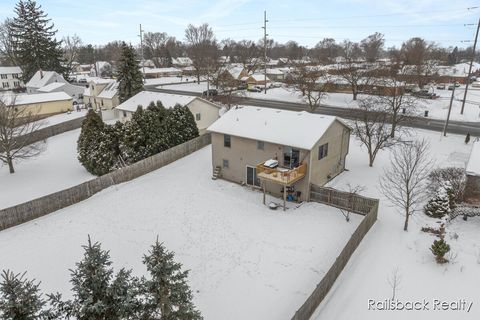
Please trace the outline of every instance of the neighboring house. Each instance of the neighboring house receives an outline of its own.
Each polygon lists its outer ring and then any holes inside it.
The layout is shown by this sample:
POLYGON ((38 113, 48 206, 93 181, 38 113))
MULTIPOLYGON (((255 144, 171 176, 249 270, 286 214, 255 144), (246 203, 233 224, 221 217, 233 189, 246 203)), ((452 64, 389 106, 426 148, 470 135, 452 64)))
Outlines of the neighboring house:
POLYGON ((279 68, 272 68, 266 70, 267 77, 273 81, 284 81, 285 79, 285 72, 283 71, 279 68))
MULTIPOLYGON (((159 78, 164 77, 181 76, 182 74, 182 70, 177 68, 145 68, 145 78, 159 78)), ((141 70, 143 74, 143 69, 141 69, 141 70)))
POLYGON ((471 197, 480 197, 480 141, 473 142, 473 144, 470 156, 467 165, 466 169, 467 179, 465 190, 465 196, 467 199, 471 197))
POLYGON ((13 67, 0 67, 0 81, 1 83, 0 90, 11 90, 20 88, 24 87, 24 83, 21 79, 22 75, 22 71, 20 67, 15 66, 13 67))
MULTIPOLYGON (((116 81, 111 79, 95 78, 90 78, 88 82, 88 88, 84 89, 83 98, 85 105, 88 105, 97 110, 105 107, 105 102, 106 98, 101 98, 99 97, 102 92, 106 87, 115 82, 116 81)), ((113 98, 111 98, 111 99, 113 103, 113 98)))
POLYGON ((119 105, 118 88, 119 83, 116 81, 111 81, 100 93, 97 97, 97 100, 99 104, 101 109, 106 109, 111 110, 118 106, 119 105))
POLYGON ((48 71, 38 70, 26 84, 27 93, 32 94, 39 93, 38 89, 46 86, 52 83, 67 83, 63 76, 54 71, 48 71))
POLYGON ((14 102, 11 100, 4 102, 10 104, 14 104, 16 108, 25 108, 31 110, 33 114, 38 115, 51 115, 69 111, 72 110, 73 104, 72 98, 64 92, 55 92, 51 93, 26 94, 14 95, 7 95, 8 99, 14 99, 14 102))
POLYGON ((237 81, 239 85, 242 81, 240 80, 245 77, 248 77, 248 72, 243 67, 237 66, 231 66, 229 67, 224 69, 218 76, 218 80, 221 81, 235 84, 237 81))
POLYGON ((92 77, 104 77, 111 76, 111 75, 113 71, 112 66, 109 62, 103 61, 99 61, 92 65, 91 64, 91 68, 89 74, 92 77))
POLYGON ((38 93, 64 92, 66 93, 75 100, 83 100, 84 87, 80 86, 73 85, 69 83, 58 82, 54 82, 38 89, 37 90, 38 93))
POLYGON ((115 115, 117 119, 123 122, 130 120, 133 114, 138 108, 140 106, 146 108, 153 102, 161 101, 165 108, 172 108, 176 105, 179 104, 183 106, 187 106, 193 115, 200 133, 203 134, 209 126, 219 118, 220 106, 214 103, 208 101, 201 98, 192 96, 176 95, 158 92, 142 91, 136 95, 121 104, 115 108, 115 115))
POLYGON ((173 66, 181 68, 191 66, 193 63, 191 59, 187 57, 179 57, 177 58, 172 58, 172 62, 173 66))
POLYGON ((284 195, 284 200, 291 197, 297 200, 309 200, 309 192, 310 184, 323 185, 340 173, 345 169, 345 161, 349 148, 350 128, 336 117, 309 113, 304 111, 300 112, 254 107, 237 107, 228 111, 218 120, 207 129, 212 135, 212 164, 214 172, 220 172, 220 176, 226 180, 261 188, 265 191, 276 196, 284 195), (270 168, 264 164, 270 160, 278 161, 278 167, 270 168))
MULTIPOLYGON (((241 80, 245 83, 250 86, 259 85, 265 85, 265 75, 263 74, 253 74, 241 78, 241 80)), ((266 79, 266 83, 268 84, 272 82, 271 81, 269 77, 267 75, 266 79)))

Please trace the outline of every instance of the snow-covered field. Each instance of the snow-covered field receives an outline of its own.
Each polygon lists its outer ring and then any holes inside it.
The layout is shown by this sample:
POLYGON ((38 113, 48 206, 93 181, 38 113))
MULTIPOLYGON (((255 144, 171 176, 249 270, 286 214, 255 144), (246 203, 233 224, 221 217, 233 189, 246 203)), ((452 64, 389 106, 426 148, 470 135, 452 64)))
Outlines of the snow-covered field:
MULTIPOLYGON (((198 92, 202 93, 203 91, 207 90, 207 82, 202 82, 198 83, 193 83, 175 84, 171 84, 161 85, 156 88, 162 89, 175 90, 191 92, 198 92)), ((210 89, 216 89, 215 85, 210 84, 210 89)), ((192 77, 187 80, 190 81, 195 78, 192 77)))
POLYGON ((180 77, 176 76, 178 77, 163 77, 159 78, 145 79, 144 85, 146 86, 161 85, 166 84, 181 83, 195 81, 195 77, 186 77, 184 76, 180 77))
POLYGON ((28 271, 28 276, 41 280, 44 292, 60 291, 69 294, 69 270, 82 256, 81 245, 85 244, 89 235, 109 250, 117 270, 122 267, 133 268, 137 274, 147 272, 141 262, 141 257, 158 236, 168 249, 176 252, 176 258, 190 271, 190 283, 195 296, 194 301, 206 319, 257 319, 268 320, 289 319, 302 304, 328 269, 360 221, 360 216, 355 215, 349 223, 337 209, 314 203, 308 203, 285 211, 272 211, 263 205, 261 192, 221 180, 211 180, 211 146, 206 148, 154 172, 127 183, 110 188, 76 205, 22 225, 0 232, 0 269, 8 268, 19 272, 28 271))
POLYGON ((87 112, 88 111, 83 109, 83 110, 76 112, 78 111, 73 111, 70 113, 64 113, 51 116, 41 120, 40 121, 41 124, 40 127, 41 128, 52 126, 61 123, 79 118, 86 116, 87 112))
MULTIPOLYGON (((397 212, 381 194, 377 188, 378 180, 384 167, 389 165, 389 152, 381 152, 372 169, 368 167, 366 151, 359 148, 357 142, 352 141, 350 153, 347 158, 347 166, 349 170, 332 181, 331 186, 342 189, 347 183, 366 186, 364 194, 381 199, 378 220, 358 248, 312 320, 337 319, 341 320, 364 319, 480 319, 480 298, 478 289, 480 284, 480 218, 471 218, 466 222, 458 218, 448 225, 446 241, 450 244, 454 255, 452 262, 443 266, 437 265, 429 249, 435 237, 420 231, 421 227, 427 225, 438 227, 437 219, 428 218, 421 212, 417 212, 412 218, 408 232, 403 231, 404 216, 397 212), (382 300, 391 298, 393 292, 387 281, 397 267, 401 278, 396 298, 406 301, 441 299, 452 301, 463 299, 474 302, 470 313, 459 311, 443 312, 437 311, 368 311, 368 299, 382 300)), ((427 138, 431 145, 431 155, 439 166, 464 165, 468 157, 471 145, 464 145, 464 136, 451 135, 445 138, 441 134, 427 131, 417 131, 417 138, 427 138)))
POLYGON ((8 170, 8 166, 0 165, 0 209, 11 206, 37 198, 78 184, 93 178, 81 165, 77 159, 76 144, 80 132, 80 128, 47 139, 46 150, 37 157, 25 160, 15 163, 15 174, 10 174, 8 170))

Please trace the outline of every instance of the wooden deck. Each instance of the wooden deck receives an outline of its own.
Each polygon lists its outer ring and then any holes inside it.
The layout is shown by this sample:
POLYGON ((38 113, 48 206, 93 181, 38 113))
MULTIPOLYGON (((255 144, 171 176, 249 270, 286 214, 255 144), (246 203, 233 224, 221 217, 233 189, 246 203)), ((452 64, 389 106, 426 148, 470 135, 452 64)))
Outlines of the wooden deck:
POLYGON ((293 169, 290 169, 279 167, 273 169, 265 166, 262 164, 257 164, 256 169, 257 177, 262 180, 266 180, 272 182, 285 186, 289 186, 304 178, 306 174, 307 168, 307 164, 301 164, 300 166, 293 169))

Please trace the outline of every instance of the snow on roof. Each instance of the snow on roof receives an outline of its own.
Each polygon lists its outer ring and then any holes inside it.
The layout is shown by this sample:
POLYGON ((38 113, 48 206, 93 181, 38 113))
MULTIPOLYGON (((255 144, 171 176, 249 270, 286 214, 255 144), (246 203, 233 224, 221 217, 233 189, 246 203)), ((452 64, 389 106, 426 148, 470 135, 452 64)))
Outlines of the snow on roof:
POLYGON ((145 73, 147 74, 164 73, 173 73, 171 72, 181 73, 181 70, 177 68, 171 67, 169 68, 155 68, 145 69, 145 73))
POLYGON ((474 142, 472 148, 469 160, 467 164, 466 171, 468 175, 471 175, 480 176, 480 142, 476 141, 478 142, 474 142))
POLYGON ((282 75, 285 73, 279 68, 270 68, 272 69, 267 69, 266 72, 268 76, 268 74, 277 75, 282 75))
POLYGON ((113 98, 118 92, 118 87, 119 83, 116 81, 112 81, 106 86, 98 96, 98 98, 107 99, 113 99, 113 98))
POLYGON ((22 72, 21 68, 17 66, 12 66, 14 67, 0 67, 0 74, 22 74, 22 72))
POLYGON ((66 83, 58 82, 54 82, 38 89, 38 91, 47 93, 62 87, 66 85, 66 83))
POLYGON ((42 71, 38 70, 28 82, 25 87, 34 88, 38 88, 36 89, 43 87, 48 84, 53 77, 55 82, 61 82, 66 83, 66 80, 59 74, 54 71, 42 71))
POLYGON ((93 77, 88 77, 90 78, 86 78, 87 82, 97 84, 108 84, 115 81, 115 80, 107 78, 93 77))
POLYGON ((190 96, 178 95, 156 92, 146 91, 142 91, 116 107, 117 109, 126 111, 135 112, 140 104, 145 109, 152 101, 154 102, 161 101, 165 108, 171 108, 178 104, 182 105, 182 106, 186 105, 198 97, 190 96))
POLYGON ((67 93, 63 92, 52 92, 50 93, 28 94, 13 95, 15 94, 7 94, 2 96, 4 103, 8 104, 12 104, 14 100, 15 105, 25 105, 42 103, 47 102, 59 101, 68 100, 73 100, 67 93))
MULTIPOLYGON (((256 73, 258 74, 253 74, 249 76, 249 78, 253 78, 256 81, 265 81, 265 76, 264 74, 260 74, 256 73)), ((269 78, 267 75, 266 80, 267 82, 271 80, 269 78)))
MULTIPOLYGON (((442 76, 463 77, 467 77, 468 75, 469 67, 470 63, 461 63, 451 66, 442 66, 438 68, 438 74, 442 76)), ((476 70, 480 69, 480 64, 476 62, 472 65, 472 74, 476 70)))
POLYGON ((294 147, 306 150, 311 150, 317 141, 322 137, 325 132, 337 118, 336 117, 309 113, 305 111, 299 112, 249 106, 245 106, 231 109, 209 127, 208 131, 241 137, 294 147))

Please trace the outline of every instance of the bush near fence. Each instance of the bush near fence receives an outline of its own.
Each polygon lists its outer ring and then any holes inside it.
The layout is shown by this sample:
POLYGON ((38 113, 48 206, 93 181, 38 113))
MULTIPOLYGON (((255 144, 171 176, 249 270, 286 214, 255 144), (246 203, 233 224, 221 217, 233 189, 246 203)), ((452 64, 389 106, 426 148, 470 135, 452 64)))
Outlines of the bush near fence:
POLYGON ((211 135, 208 133, 155 155, 128 166, 70 188, 47 195, 12 207, 0 210, 0 230, 24 223, 82 201, 107 188, 120 183, 126 182, 158 169, 164 166, 188 155, 208 145, 211 143, 211 135))
POLYGON ((309 320, 315 311, 326 296, 354 252, 364 237, 376 221, 378 212, 378 200, 365 197, 355 194, 344 192, 330 188, 327 188, 311 185, 311 201, 315 201, 339 208, 349 210, 364 215, 364 217, 335 261, 311 294, 304 303, 297 311, 291 320, 309 320))
MULTIPOLYGON (((26 135, 22 136, 22 139, 26 138, 29 144, 45 140, 53 136, 57 135, 73 130, 81 128, 82 123, 85 117, 78 118, 67 121, 50 126, 39 129, 26 135)), ((0 152, 4 151, 0 149, 0 152)))

